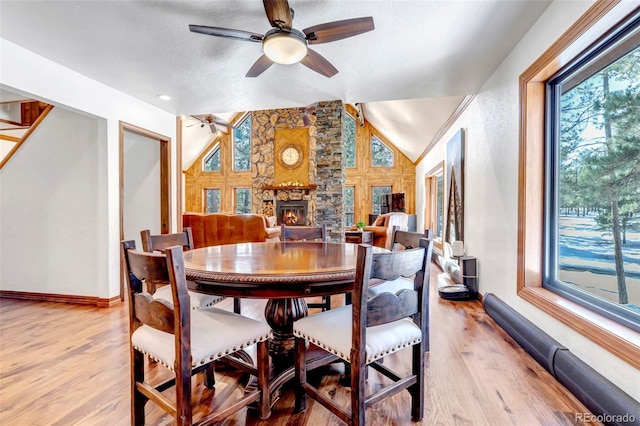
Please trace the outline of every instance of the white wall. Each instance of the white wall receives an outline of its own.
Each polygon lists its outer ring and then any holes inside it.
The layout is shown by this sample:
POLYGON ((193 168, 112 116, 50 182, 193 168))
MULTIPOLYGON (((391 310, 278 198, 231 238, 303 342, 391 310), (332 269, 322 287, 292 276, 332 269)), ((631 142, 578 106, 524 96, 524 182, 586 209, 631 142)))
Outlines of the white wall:
POLYGON ((142 249, 142 244, 140 236, 140 230, 147 229, 153 234, 161 234, 161 228, 160 141, 130 132, 125 132, 124 145, 124 189, 123 228, 125 240, 134 240, 138 249, 142 249))
MULTIPOLYGON (((175 166, 176 117, 170 114, 35 54, 0 37, 0 86, 23 95, 35 97, 51 104, 83 114, 102 118, 106 120, 100 158, 96 164, 98 180, 96 190, 100 196, 96 212, 97 234, 94 242, 97 246, 99 263, 98 268, 100 282, 94 293, 83 295, 110 298, 119 294, 120 277, 119 230, 119 126, 120 120, 171 138, 172 177, 171 182, 171 206, 172 218, 171 229, 176 230, 176 189, 175 166)), ((0 257, 0 269, 4 275, 7 268, 26 269, 33 268, 33 260, 25 256, 19 264, 10 264, 0 257)), ((5 237, 7 220, 0 221, 0 244, 4 250, 15 242, 5 237)), ((0 187, 4 188, 11 177, 4 169, 0 173, 0 187)), ((0 207, 4 218, 7 206, 3 203, 0 207)), ((5 289, 5 283, 0 280, 0 288, 5 289)), ((114 72, 118 72, 118 64, 114 64, 114 72)))
POLYGON ((32 134, 0 172, 3 179, 0 199, 2 214, 0 225, 2 234, 0 282, 3 290, 61 294, 82 296, 99 294, 99 286, 106 286, 106 261, 99 256, 100 221, 98 211, 102 196, 99 191, 100 174, 105 168, 95 167, 106 158, 105 131, 104 121, 70 112, 60 108, 54 108, 45 121, 32 134))
MULTIPOLYGON (((516 291, 517 245, 518 161, 519 128, 518 81, 519 75, 532 63, 574 22, 591 6, 591 2, 561 2, 555 1, 493 74, 464 113, 416 168, 417 194, 424 194, 424 178, 427 172, 445 158, 446 144, 459 128, 465 129, 466 156, 465 181, 465 213, 464 242, 467 253, 478 257, 479 287, 481 293, 492 292, 529 319, 634 398, 640 401, 640 372, 631 366, 517 296, 516 291)), ((424 210, 423 197, 419 197, 418 211, 424 210)))

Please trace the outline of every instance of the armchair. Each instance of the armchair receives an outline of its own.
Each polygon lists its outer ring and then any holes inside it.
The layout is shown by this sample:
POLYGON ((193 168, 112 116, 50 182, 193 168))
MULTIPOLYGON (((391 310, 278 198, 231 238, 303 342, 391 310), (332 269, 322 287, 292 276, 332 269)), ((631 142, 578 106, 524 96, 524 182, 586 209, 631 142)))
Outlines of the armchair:
POLYGON ((388 249, 392 248, 394 226, 397 226, 400 231, 408 231, 408 221, 409 215, 405 213, 397 212, 390 213, 382 214, 377 217, 373 225, 364 227, 364 231, 372 231, 373 235, 373 245, 376 246, 388 249))

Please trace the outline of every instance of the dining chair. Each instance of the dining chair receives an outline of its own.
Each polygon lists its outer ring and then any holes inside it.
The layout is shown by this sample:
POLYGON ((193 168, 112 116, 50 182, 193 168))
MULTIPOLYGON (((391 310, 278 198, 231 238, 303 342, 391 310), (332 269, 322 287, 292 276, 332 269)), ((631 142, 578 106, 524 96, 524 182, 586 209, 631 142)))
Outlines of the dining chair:
POLYGON ((365 425, 366 410, 369 406, 406 389, 411 397, 411 416, 413 420, 422 420, 424 409, 424 348, 423 333, 427 300, 424 282, 429 241, 422 239, 418 248, 395 252, 373 253, 373 247, 366 245, 358 245, 353 304, 302 318, 294 323, 293 330, 295 337, 295 376, 297 381, 296 398, 296 410, 305 411, 307 394, 346 423, 352 425, 365 425), (306 381, 308 367, 306 358, 307 342, 317 346, 349 363, 351 368, 350 381, 351 388, 350 409, 345 409, 330 396, 306 381), (383 293, 369 300, 368 287, 371 279, 393 280, 400 276, 414 276, 414 288, 402 290, 397 294, 383 293), (410 346, 412 347, 411 373, 404 377, 379 362, 383 357, 410 346), (365 383, 367 367, 373 368, 394 382, 368 394, 365 383))
POLYGON ((131 369, 131 423, 136 426, 145 424, 145 405, 149 400, 172 415, 177 425, 192 425, 194 408, 201 412, 200 408, 192 406, 192 374, 204 371, 215 361, 257 343, 256 367, 240 358, 234 358, 233 364, 242 371, 257 376, 257 388, 246 392, 244 396, 223 409, 209 409, 201 423, 218 422, 251 403, 257 402, 258 416, 263 419, 270 417, 270 396, 268 388, 269 364, 267 342, 271 332, 267 324, 224 310, 212 307, 195 310, 189 308, 189 295, 187 291, 182 247, 174 246, 166 249, 163 254, 136 251, 134 241, 123 241, 121 245, 126 274, 129 286, 129 322, 131 369), (145 381, 144 356, 149 356, 174 373, 174 377, 158 385, 145 381), (144 282, 168 284, 172 292, 172 305, 161 299, 155 299, 142 289, 144 282), (171 387, 176 390, 167 392, 171 387))
POLYGON ((281 226, 281 230, 280 237, 281 241, 326 241, 326 225, 314 226, 287 226, 284 222, 281 226))
MULTIPOLYGON (((281 224, 280 241, 319 241, 326 242, 326 225, 316 226, 288 226, 285 224, 281 224)), ((331 295, 321 296, 321 303, 307 302, 307 306, 310 308, 320 308, 322 311, 331 310, 331 295)))
MULTIPOLYGON (((192 250, 194 246, 192 231, 190 227, 184 227, 182 232, 169 234, 160 234, 152 235, 149 230, 142 230, 140 233, 143 249, 146 252, 162 251, 169 247, 178 245, 183 247, 183 250, 192 250)), ((192 310, 211 306, 225 299, 227 297, 221 296, 210 295, 194 292, 189 292, 192 310)), ((166 285, 156 289, 154 284, 147 284, 148 291, 156 298, 161 298, 171 303, 172 299, 171 291, 170 287, 166 285)), ((234 312, 240 314, 241 309, 240 304, 240 299, 234 297, 234 312)))
MULTIPOLYGON (((425 273, 424 283, 427 302, 429 299, 430 289, 430 271, 433 243, 433 231, 425 229, 424 233, 401 231, 397 226, 393 228, 392 237, 392 251, 399 251, 419 247, 421 239, 425 239, 428 241, 427 256, 428 261, 425 266, 425 273)), ((401 277, 394 280, 385 281, 370 287, 368 291, 369 298, 372 298, 382 293, 387 292, 394 294, 404 289, 412 289, 414 284, 412 277, 401 277)), ((429 305, 427 303, 424 315, 426 319, 423 340, 426 352, 430 351, 429 316, 429 305)))

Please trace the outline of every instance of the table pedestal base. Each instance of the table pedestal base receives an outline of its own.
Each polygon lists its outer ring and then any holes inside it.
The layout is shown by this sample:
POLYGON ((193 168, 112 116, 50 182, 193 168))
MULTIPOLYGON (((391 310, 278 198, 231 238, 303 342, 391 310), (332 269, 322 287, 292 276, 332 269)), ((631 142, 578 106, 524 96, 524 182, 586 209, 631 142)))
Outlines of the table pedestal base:
POLYGON ((268 344, 269 352, 275 365, 282 364, 291 366, 293 362, 293 357, 295 342, 293 334, 293 322, 308 315, 308 308, 305 300, 301 298, 293 299, 270 299, 265 306, 265 319, 272 329, 273 337, 268 344))
MULTIPOLYGON (((295 339, 293 335, 293 321, 308 315, 308 309, 305 299, 299 299, 270 299, 265 306, 265 319, 272 329, 273 337, 268 343, 269 352, 272 361, 270 371, 270 378, 269 383, 272 407, 280 398, 282 386, 295 377, 294 362, 295 339)), ((312 345, 307 353, 309 366, 326 364, 338 358, 312 345)), ((256 386, 255 382, 248 384, 247 390, 252 390, 256 386)))

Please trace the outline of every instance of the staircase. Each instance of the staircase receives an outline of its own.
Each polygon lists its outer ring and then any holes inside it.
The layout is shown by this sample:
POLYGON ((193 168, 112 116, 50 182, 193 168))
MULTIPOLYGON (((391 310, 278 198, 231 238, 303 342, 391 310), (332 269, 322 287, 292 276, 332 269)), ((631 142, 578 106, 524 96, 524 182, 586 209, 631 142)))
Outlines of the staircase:
POLYGON ((11 157, 53 107, 48 104, 30 99, 23 99, 21 100, 2 102, 0 105, 0 169, 4 166, 11 157))

